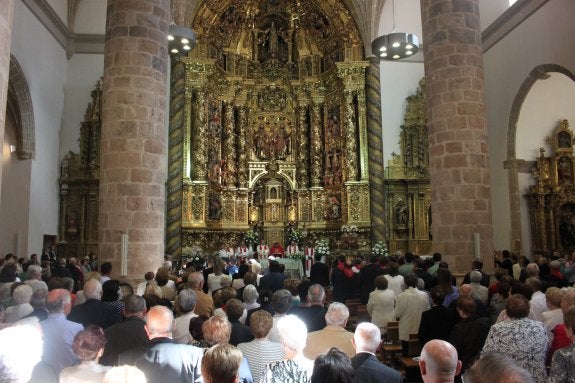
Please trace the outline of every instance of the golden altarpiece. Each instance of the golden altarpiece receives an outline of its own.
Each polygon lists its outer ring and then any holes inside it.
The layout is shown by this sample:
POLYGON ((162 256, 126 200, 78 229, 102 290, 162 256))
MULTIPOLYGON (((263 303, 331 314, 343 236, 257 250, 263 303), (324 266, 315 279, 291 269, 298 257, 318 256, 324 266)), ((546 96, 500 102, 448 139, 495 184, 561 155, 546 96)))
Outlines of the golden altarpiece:
POLYGON ((573 144, 573 132, 569 127, 568 120, 562 120, 555 129, 552 135, 545 140, 552 150, 547 157, 544 148, 539 148, 540 154, 532 171, 534 184, 529 187, 529 191, 525 196, 528 202, 531 229, 532 247, 534 253, 545 254, 550 254, 556 251, 563 253, 575 250, 575 182, 573 144))
POLYGON ((416 93, 406 98, 407 104, 400 136, 400 154, 393 153, 386 169, 385 188, 387 234, 389 248, 392 252, 396 250, 409 251, 419 254, 429 254, 431 250, 431 198, 429 174, 429 157, 427 125, 425 115, 424 81, 422 78, 416 93))
POLYGON ((170 158, 168 189, 168 209, 167 248, 170 253, 185 252, 194 245, 212 251, 225 242, 235 246, 247 230, 256 227, 268 243, 286 241, 286 228, 291 226, 316 236, 339 239, 342 226, 356 226, 360 248, 370 248, 370 211, 365 89, 367 61, 361 61, 363 49, 358 31, 348 11, 339 1, 312 2, 274 1, 217 2, 207 1, 197 13, 192 26, 198 36, 198 43, 188 56, 173 61, 171 77, 170 158))

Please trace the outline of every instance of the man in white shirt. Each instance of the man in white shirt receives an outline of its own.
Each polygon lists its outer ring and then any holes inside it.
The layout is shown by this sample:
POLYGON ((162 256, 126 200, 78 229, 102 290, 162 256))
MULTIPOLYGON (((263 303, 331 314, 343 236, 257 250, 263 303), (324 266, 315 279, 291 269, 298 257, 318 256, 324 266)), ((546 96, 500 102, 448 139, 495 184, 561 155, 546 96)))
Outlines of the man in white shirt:
POLYGON ((235 254, 236 257, 241 258, 245 258, 253 254, 251 247, 246 245, 245 241, 242 240, 240 244, 236 249, 235 254))
POLYGON ((222 243, 221 247, 218 253, 220 257, 221 258, 226 260, 231 257, 234 256, 234 250, 230 245, 229 247, 226 243, 222 243))
POLYGON ((265 240, 263 238, 260 242, 260 243, 256 248, 256 253, 259 259, 263 258, 267 258, 269 254, 269 246, 265 245, 265 240))
POLYGON ((429 299, 427 293, 416 288, 418 281, 417 276, 413 273, 409 273, 403 278, 407 289, 398 295, 396 303, 395 314, 399 320, 399 338, 402 342, 403 354, 407 357, 409 334, 418 334, 422 313, 430 308, 429 299))
POLYGON ((292 240, 290 245, 287 247, 286 252, 287 256, 295 254, 299 252, 299 248, 295 241, 292 240))
POLYGON ((530 301, 530 306, 536 320, 543 322, 543 312, 548 310, 546 298, 545 294, 541 293, 542 285, 541 280, 536 277, 532 277, 527 279, 525 283, 533 292, 530 301))

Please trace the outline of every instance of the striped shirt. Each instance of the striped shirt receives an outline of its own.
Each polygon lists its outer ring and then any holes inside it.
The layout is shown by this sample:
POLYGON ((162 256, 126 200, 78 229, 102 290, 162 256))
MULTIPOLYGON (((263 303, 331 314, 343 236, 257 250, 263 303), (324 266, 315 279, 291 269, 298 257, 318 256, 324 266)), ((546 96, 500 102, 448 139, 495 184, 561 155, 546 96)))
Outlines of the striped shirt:
POLYGON ((262 374, 264 371, 267 364, 274 362, 283 360, 285 355, 282 345, 279 343, 269 341, 267 338, 260 338, 249 342, 239 344, 237 348, 241 351, 248 361, 254 382, 259 382, 262 374))

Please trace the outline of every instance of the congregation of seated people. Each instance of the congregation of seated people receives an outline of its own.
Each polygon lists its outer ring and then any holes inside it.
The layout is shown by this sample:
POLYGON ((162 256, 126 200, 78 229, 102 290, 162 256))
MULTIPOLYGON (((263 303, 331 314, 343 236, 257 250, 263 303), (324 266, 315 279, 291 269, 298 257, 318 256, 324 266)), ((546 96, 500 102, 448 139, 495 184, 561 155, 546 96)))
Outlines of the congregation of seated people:
POLYGON ((467 273, 455 276, 439 252, 429 257, 411 254, 336 256, 330 264, 319 256, 302 277, 287 271, 282 261, 272 258, 260 264, 257 259, 198 255, 173 262, 168 255, 159 269, 147 271, 137 286, 115 278, 111 262, 98 263, 91 255, 82 259, 58 257, 53 252, 19 259, 9 253, 0 262, 0 382, 36 383, 111 382, 253 382, 257 383, 306 382, 403 382, 408 366, 401 363, 399 357, 385 358, 383 345, 397 344, 399 356, 416 357, 417 380, 425 382, 575 382, 575 255, 549 257, 537 256, 531 261, 504 251, 493 256, 494 274, 485 273, 482 260, 472 260, 467 273), (410 352, 414 341, 420 346, 416 356, 410 352), (358 305, 364 307, 365 316, 357 316, 358 305), (392 322, 398 335, 392 340, 392 322))

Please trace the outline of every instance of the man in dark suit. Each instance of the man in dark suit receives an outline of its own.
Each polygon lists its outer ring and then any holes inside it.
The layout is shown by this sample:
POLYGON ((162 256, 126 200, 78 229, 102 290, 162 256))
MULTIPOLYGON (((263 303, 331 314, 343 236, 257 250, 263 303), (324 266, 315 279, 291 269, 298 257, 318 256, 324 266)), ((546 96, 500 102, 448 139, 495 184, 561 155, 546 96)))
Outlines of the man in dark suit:
POLYGON ((314 255, 315 260, 310 270, 310 281, 314 284, 319 284, 324 287, 329 285, 329 266, 323 262, 321 262, 321 255, 314 255))
POLYGON ((267 289, 271 290, 273 292, 283 288, 284 280, 286 279, 286 275, 281 272, 281 268, 279 262, 275 260, 269 260, 269 273, 263 276, 260 280, 260 290, 267 289))
POLYGON ((146 311, 146 303, 143 297, 133 294, 127 298, 124 309, 124 313, 126 318, 124 321, 108 327, 105 331, 107 341, 105 346, 103 355, 100 359, 99 363, 103 365, 114 366, 118 364, 118 357, 121 353, 131 349, 143 347, 148 343, 148 337, 145 328, 145 323, 144 318, 146 311))
POLYGON ((380 266, 378 256, 372 255, 369 259, 369 264, 360 269, 360 299, 362 304, 367 304, 369 299, 369 294, 375 290, 375 278, 380 275, 384 274, 384 270, 380 266))
POLYGON ((163 383, 167 382, 182 383, 193 383, 202 381, 201 372, 201 362, 204 350, 194 346, 175 343, 171 336, 175 325, 174 317, 171 310, 164 306, 154 306, 147 312, 145 328, 149 338, 149 343, 145 348, 130 350, 119 355, 119 365, 127 364, 134 365, 144 372, 148 383, 163 383))
POLYGON ((363 322, 358 325, 355 331, 352 341, 354 347, 356 351, 356 355, 351 358, 352 365, 356 373, 356 381, 364 383, 402 383, 403 380, 399 372, 383 364, 376 358, 375 353, 379 347, 381 342, 381 336, 380 329, 374 324, 367 322, 363 322))
POLYGON ((92 324, 97 325, 104 329, 122 320, 110 304, 101 301, 102 293, 102 286, 98 280, 94 279, 89 279, 84 285, 84 294, 87 298, 86 302, 73 307, 68 317, 69 320, 83 324, 85 327, 92 324))
POLYGON ((422 346, 430 340, 435 339, 448 340, 453 324, 453 319, 448 310, 443 304, 445 296, 437 286, 432 288, 430 292, 432 303, 433 303, 432 308, 422 313, 419 330, 419 341, 422 346))
POLYGON ((326 326, 325 315, 328 310, 324 307, 325 293, 324 289, 320 284, 315 284, 310 286, 308 290, 307 299, 309 306, 297 306, 291 309, 290 314, 293 314, 299 317, 306 325, 309 333, 310 332, 322 330, 326 326))
MULTIPOLYGON (((472 271, 479 271, 481 274, 481 280, 480 284, 485 287, 489 288, 490 284, 490 275, 482 271, 483 266, 483 262, 482 261, 478 259, 474 259, 472 263, 472 271)), ((472 281, 470 281, 470 277, 471 271, 464 276, 463 283, 461 284, 468 284, 472 281)))

